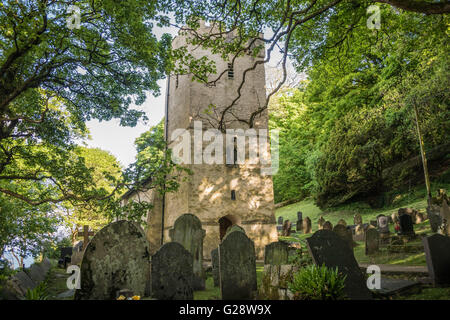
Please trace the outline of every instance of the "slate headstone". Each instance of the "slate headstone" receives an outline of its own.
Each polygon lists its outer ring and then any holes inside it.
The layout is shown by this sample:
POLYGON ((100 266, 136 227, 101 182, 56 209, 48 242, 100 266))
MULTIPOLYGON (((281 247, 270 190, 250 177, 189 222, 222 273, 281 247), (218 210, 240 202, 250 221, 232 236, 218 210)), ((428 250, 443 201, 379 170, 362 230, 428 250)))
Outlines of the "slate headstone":
POLYGON ((240 300, 253 299, 257 290, 256 269, 256 261, 254 243, 243 232, 232 232, 225 236, 222 242, 219 246, 219 263, 220 285, 221 296, 223 300, 240 300))
POLYGON ((279 242, 273 242, 265 246, 264 260, 264 264, 277 265, 283 265, 288 264, 289 250, 289 244, 285 242, 281 241, 277 241, 279 242))
POLYGON ((399 235, 403 235, 412 237, 413 236, 415 235, 414 229, 413 222, 411 215, 407 214, 403 214, 399 216, 399 222, 400 230, 399 235))
POLYGON ((152 257, 151 268, 151 293, 153 297, 159 300, 193 300, 193 280, 194 276, 193 271, 193 259, 191 254, 180 244, 176 242, 165 243, 152 257))
POLYGON ((365 254, 367 255, 371 255, 378 252, 379 248, 379 232, 374 228, 370 228, 366 230, 365 239, 365 254))
POLYGON ((291 232, 292 225, 290 221, 289 220, 285 220, 283 224, 283 227, 282 236, 288 236, 286 237, 290 236, 291 232))
POLYGON ((435 234, 430 236, 421 238, 423 243, 425 252, 428 270, 430 277, 435 285, 450 285, 450 237, 444 236, 439 234, 435 234))
POLYGON ((215 249, 211 251, 212 269, 213 282, 215 287, 218 287, 219 285, 219 257, 218 248, 215 249))
POLYGON ((83 257, 80 269, 80 279, 81 289, 75 291, 75 300, 114 300, 116 297, 116 292, 123 289, 132 290, 135 295, 144 296, 149 293, 150 267, 149 243, 144 232, 139 225, 133 222, 124 220, 120 220, 109 224, 96 233, 86 247, 83 257))
POLYGON ((338 268, 339 272, 346 276, 344 292, 349 299, 354 300, 367 300, 372 299, 371 294, 367 287, 365 277, 359 267, 352 250, 348 247, 347 243, 340 238, 335 232, 327 230, 319 230, 312 236, 306 239, 307 244, 310 255, 316 265, 321 266, 323 264, 329 268, 338 268))
POLYGON ((298 213, 297 211, 297 224, 300 220, 300 222, 303 220, 302 213, 300 210, 298 213))
POLYGON ((28 275, 34 282, 38 284, 45 280, 46 276, 46 271, 38 264, 34 263, 26 270, 25 271, 28 275))
POLYGON ((203 241, 206 233, 202 226, 200 219, 192 214, 188 213, 182 215, 176 219, 173 229, 169 230, 169 235, 172 241, 180 243, 184 248, 190 252, 193 258, 194 286, 194 290, 205 290, 205 273, 203 267, 203 241))

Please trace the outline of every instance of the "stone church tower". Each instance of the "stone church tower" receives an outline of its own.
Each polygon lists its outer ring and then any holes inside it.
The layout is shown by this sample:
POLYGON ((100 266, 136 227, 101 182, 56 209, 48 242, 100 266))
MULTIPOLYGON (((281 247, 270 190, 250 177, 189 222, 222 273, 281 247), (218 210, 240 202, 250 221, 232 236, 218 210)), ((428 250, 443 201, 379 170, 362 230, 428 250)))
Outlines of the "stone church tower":
MULTIPOLYGON (((154 193, 147 197, 155 204, 148 216, 148 237, 153 248, 164 242, 170 242, 169 231, 178 217, 185 213, 191 213, 199 218, 206 233, 204 240, 204 257, 209 259, 211 250, 217 248, 228 227, 235 224, 244 228, 247 234, 254 242, 258 260, 262 259, 265 245, 278 240, 274 213, 273 184, 271 175, 262 175, 262 167, 268 168, 271 164, 252 163, 249 159, 249 147, 255 147, 246 136, 245 161, 238 164, 220 164, 194 163, 194 127, 201 123, 202 133, 215 127, 218 114, 236 98, 244 70, 254 65, 255 61, 264 59, 264 50, 257 56, 245 55, 235 59, 232 69, 229 61, 225 61, 219 56, 199 46, 188 45, 188 51, 196 58, 207 57, 215 62, 217 73, 210 76, 209 80, 214 79, 225 70, 226 72, 214 86, 207 86, 203 83, 192 81, 192 74, 171 75, 168 80, 166 103, 165 127, 169 148, 173 149, 178 140, 172 140, 173 132, 178 129, 186 129, 191 135, 191 164, 180 164, 191 170, 192 175, 186 175, 186 180, 182 181, 177 192, 165 194, 164 199, 154 193)), ((258 64, 255 69, 247 73, 245 82, 241 91, 241 97, 233 108, 233 114, 226 115, 227 129, 248 129, 248 125, 242 122, 236 121, 236 117, 249 119, 250 115, 264 104, 266 97, 264 64, 258 64)), ((259 129, 268 129, 268 113, 266 109, 255 118, 254 127, 258 136, 259 129)), ((185 46, 187 34, 179 34, 172 43, 174 49, 185 46)), ((211 28, 202 23, 199 32, 209 32, 211 28)), ((270 155, 269 142, 265 151, 259 151, 270 155)), ((204 150, 210 142, 205 140, 201 148, 204 150)), ((226 139, 223 133, 223 149, 226 149, 226 139)))

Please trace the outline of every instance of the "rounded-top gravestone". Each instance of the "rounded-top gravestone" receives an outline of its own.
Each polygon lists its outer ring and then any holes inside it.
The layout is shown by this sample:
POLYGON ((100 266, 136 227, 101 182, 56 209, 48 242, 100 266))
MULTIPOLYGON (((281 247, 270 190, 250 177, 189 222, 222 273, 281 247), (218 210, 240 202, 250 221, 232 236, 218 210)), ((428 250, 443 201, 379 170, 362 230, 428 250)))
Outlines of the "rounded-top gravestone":
POLYGON ((143 296, 148 295, 150 275, 150 265, 149 261, 150 257, 149 243, 143 230, 136 223, 128 221, 122 220, 108 225, 95 234, 87 246, 81 263, 80 272, 81 289, 75 291, 75 300, 112 300, 116 298, 116 293, 120 290, 127 289, 132 291, 136 295, 143 296))
POLYGON ((203 290, 205 287, 205 275, 203 267, 203 240, 205 236, 205 231, 202 227, 200 219, 192 214, 188 213, 182 215, 176 219, 173 228, 168 232, 172 241, 180 243, 184 248, 190 252, 193 258, 194 286, 194 290, 203 290))
POLYGON ((193 300, 193 282, 194 278, 193 269, 193 259, 191 254, 180 243, 174 242, 164 244, 152 257, 151 268, 151 293, 153 297, 159 300, 193 300))

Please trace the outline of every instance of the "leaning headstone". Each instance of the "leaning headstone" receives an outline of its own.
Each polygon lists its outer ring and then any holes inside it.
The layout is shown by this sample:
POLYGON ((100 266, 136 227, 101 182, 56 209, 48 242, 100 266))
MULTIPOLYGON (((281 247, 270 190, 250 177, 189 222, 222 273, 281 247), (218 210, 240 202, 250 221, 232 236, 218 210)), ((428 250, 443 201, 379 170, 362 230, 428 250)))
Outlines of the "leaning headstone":
POLYGON ((289 252, 289 244, 285 242, 281 241, 277 241, 279 242, 273 242, 265 246, 264 259, 264 264, 277 265, 283 265, 288 264, 289 252))
POLYGON ((318 221, 318 230, 322 230, 323 228, 324 223, 326 222, 324 218, 322 217, 324 216, 321 216, 318 221))
POLYGON ((193 259, 191 254, 180 244, 176 242, 165 243, 152 257, 151 268, 151 293, 153 297, 159 300, 193 300, 193 259))
POLYGON ((230 226, 226 231, 225 235, 235 231, 237 231, 241 232, 246 233, 245 230, 245 229, 238 225, 234 224, 235 225, 230 226))
POLYGON ((302 223, 303 227, 302 227, 304 235, 305 234, 310 234, 312 231, 311 219, 309 217, 305 217, 307 218, 304 218, 302 223))
POLYGON ((291 232, 292 225, 290 221, 289 220, 285 220, 283 224, 283 227, 282 236, 290 236, 291 232))
POLYGON ((278 218, 278 225, 282 225, 283 223, 283 217, 281 216, 279 217, 278 218))
POLYGON ((219 262, 220 286, 221 296, 223 300, 238 300, 253 299, 257 290, 256 269, 256 261, 254 243, 243 232, 232 232, 225 236, 222 242, 219 246, 219 262))
POLYGON ((205 290, 205 273, 203 267, 203 240, 206 234, 204 229, 202 229, 202 225, 200 219, 192 214, 188 213, 182 215, 176 219, 173 229, 169 230, 169 235, 172 241, 180 243, 184 248, 190 252, 193 258, 194 285, 194 290, 205 290))
POLYGON ((435 285, 450 285, 450 237, 444 236, 439 234, 435 234, 430 236, 421 238, 423 243, 425 252, 428 270, 430 277, 435 285))
POLYGON ((400 230, 399 235, 403 235, 406 236, 411 237, 415 236, 413 221, 411 215, 407 214, 403 214, 399 216, 399 220, 400 230))
POLYGON ((350 229, 345 226, 341 224, 336 224, 338 225, 334 226, 333 231, 334 232, 343 240, 348 244, 349 248, 353 249, 353 240, 352 233, 351 229, 350 229))
POLYGON ((365 254, 367 255, 371 255, 378 252, 379 248, 379 233, 376 229, 372 228, 370 228, 366 231, 365 238, 365 254))
POLYGON ((17 295, 17 298, 24 297, 27 292, 30 288, 30 290, 34 289, 37 285, 37 283, 30 278, 24 271, 20 271, 12 276, 7 282, 6 286, 14 289, 15 290, 11 290, 17 295))
POLYGON ((212 269, 213 282, 215 287, 218 287, 219 285, 219 261, 218 248, 215 249, 211 251, 212 269))
POLYGON ((192 264, 193 260, 192 255, 180 244, 176 242, 165 243, 152 257, 151 270, 151 281, 152 297, 161 300, 180 300, 193 299, 193 279, 194 277, 192 264))
POLYGON ((442 223, 442 219, 440 213, 440 207, 436 205, 432 205, 431 207, 427 207, 427 213, 431 229, 431 231, 435 233, 438 232, 439 228, 440 227, 442 223))
POLYGON ((333 226, 331 222, 330 221, 326 221, 323 225, 323 230, 328 230, 332 231, 333 230, 333 226))
POLYGON ((344 292, 349 299, 364 300, 372 299, 371 292, 367 289, 365 276, 360 269, 352 251, 348 246, 346 242, 341 239, 336 233, 328 230, 319 230, 312 236, 306 239, 307 244, 310 255, 316 265, 321 266, 323 264, 329 268, 338 268, 339 272, 346 276, 344 292))
POLYGON ((362 216, 358 213, 354 215, 354 224, 357 225, 361 224, 363 223, 362 216))
POLYGON ((80 269, 80 273, 81 289, 75 291, 75 300, 115 300, 117 290, 127 289, 132 290, 135 295, 144 296, 149 292, 150 268, 149 260, 150 256, 149 243, 144 232, 139 225, 131 221, 121 220, 108 225, 95 234, 86 247, 80 269))

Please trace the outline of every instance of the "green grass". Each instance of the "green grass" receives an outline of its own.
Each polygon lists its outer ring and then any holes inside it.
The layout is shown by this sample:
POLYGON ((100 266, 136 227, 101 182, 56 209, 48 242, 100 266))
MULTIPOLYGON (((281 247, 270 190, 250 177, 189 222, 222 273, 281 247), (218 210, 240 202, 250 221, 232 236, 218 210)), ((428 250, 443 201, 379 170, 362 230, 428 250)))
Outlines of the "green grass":
MULTIPOLYGON (((70 275, 66 273, 66 269, 56 268, 52 268, 49 272, 47 279, 47 284, 48 300, 55 300, 57 295, 64 292, 68 290, 67 285, 67 279, 70 275)), ((57 300, 72 300, 72 296, 67 298, 58 298, 57 300)))
POLYGON ((424 288, 419 292, 421 293, 416 293, 408 295, 404 295, 396 296, 393 298, 396 300, 450 300, 450 287, 448 288, 424 288))

